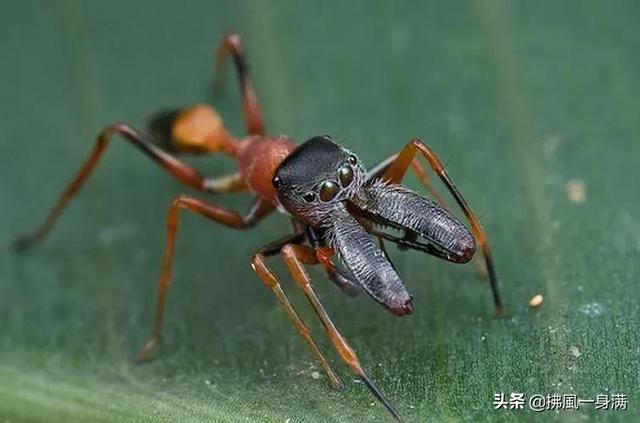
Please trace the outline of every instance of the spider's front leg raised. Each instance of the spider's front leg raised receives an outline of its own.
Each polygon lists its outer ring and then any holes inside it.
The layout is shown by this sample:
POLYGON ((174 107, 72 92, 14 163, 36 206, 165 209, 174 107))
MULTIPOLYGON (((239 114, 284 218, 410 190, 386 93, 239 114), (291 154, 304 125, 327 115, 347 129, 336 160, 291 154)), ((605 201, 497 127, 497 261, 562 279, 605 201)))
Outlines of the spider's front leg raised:
POLYGON ((229 54, 233 57, 234 62, 238 75, 247 131, 250 135, 265 135, 265 129, 257 97, 250 77, 249 68, 245 57, 240 35, 235 33, 226 35, 219 45, 216 57, 216 61, 214 77, 214 86, 217 92, 222 92, 226 70, 226 64, 229 54))
MULTIPOLYGON (((201 104, 187 108, 172 110, 165 110, 154 115, 151 120, 150 128, 158 143, 176 152, 179 150, 196 153, 208 150, 207 136, 212 132, 218 132, 219 137, 228 136, 216 111, 207 105, 201 104)), ((220 43, 217 49, 214 70, 214 84, 215 92, 220 93, 223 89, 227 66, 228 57, 232 56, 237 72, 246 130, 249 135, 265 135, 265 128, 258 100, 251 78, 241 39, 238 34, 233 33, 225 36, 220 43)))

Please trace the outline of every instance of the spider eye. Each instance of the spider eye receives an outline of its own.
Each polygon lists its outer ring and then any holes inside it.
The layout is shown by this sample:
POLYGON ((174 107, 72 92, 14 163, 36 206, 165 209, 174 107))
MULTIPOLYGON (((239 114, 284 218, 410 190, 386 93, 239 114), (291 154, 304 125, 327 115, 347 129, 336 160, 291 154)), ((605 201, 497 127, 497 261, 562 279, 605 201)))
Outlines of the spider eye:
POLYGON ((349 166, 342 166, 338 171, 339 180, 342 187, 346 187, 351 184, 352 180, 353 182, 354 174, 352 168, 349 166))
POLYGON ((310 203, 314 201, 315 197, 315 193, 313 192, 309 192, 303 195, 303 199, 308 203, 310 203))
POLYGON ((320 198, 323 202, 327 202, 331 200, 336 196, 340 189, 337 183, 330 181, 326 181, 321 184, 320 190, 320 198))
POLYGON ((355 166, 357 164, 358 160, 356 156, 352 154, 348 157, 348 161, 350 164, 355 166))
POLYGON ((281 179, 277 176, 276 176, 272 179, 272 183, 273 185, 276 189, 280 188, 281 184, 281 179))

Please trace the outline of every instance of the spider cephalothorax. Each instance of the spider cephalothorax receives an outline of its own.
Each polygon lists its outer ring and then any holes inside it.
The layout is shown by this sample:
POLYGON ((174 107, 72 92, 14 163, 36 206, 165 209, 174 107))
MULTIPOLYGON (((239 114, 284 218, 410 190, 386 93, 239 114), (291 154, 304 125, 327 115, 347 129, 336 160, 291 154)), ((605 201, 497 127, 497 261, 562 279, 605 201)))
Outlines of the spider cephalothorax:
POLYGON ((273 182, 276 189, 279 201, 286 211, 312 225, 318 227, 326 227, 330 225, 335 212, 345 208, 345 201, 355 196, 365 182, 366 174, 356 155, 350 152, 325 135, 312 138, 301 145, 283 161, 276 171, 273 182))

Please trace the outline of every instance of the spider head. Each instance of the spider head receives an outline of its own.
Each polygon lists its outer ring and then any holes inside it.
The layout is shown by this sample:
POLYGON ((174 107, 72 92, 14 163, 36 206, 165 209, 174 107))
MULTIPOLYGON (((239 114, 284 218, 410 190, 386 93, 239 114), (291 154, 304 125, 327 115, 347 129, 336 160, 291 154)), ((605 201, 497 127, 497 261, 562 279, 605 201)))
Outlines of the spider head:
POLYGON ((374 298, 396 315, 400 316, 412 313, 412 298, 393 266, 371 236, 352 214, 350 208, 357 204, 364 204, 362 198, 366 198, 370 183, 367 182, 367 174, 357 157, 325 135, 310 139, 301 145, 283 161, 275 173, 273 182, 281 205, 292 215, 312 226, 322 229, 324 241, 335 251, 353 280, 374 298))
POLYGON ((365 171, 356 156, 336 143, 329 136, 317 136, 302 144, 280 164, 273 179, 273 184, 276 189, 279 201, 289 213, 315 226, 325 226, 331 218, 332 212, 346 200, 352 197, 363 185, 366 175, 365 171))

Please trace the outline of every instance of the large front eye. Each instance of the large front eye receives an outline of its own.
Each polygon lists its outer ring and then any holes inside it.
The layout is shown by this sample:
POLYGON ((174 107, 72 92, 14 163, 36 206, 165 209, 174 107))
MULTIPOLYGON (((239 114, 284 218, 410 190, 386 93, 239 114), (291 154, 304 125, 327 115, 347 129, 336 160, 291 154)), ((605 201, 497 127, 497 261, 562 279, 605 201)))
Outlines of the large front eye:
POLYGON ((349 166, 344 166, 338 170, 338 174, 341 186, 343 187, 347 187, 353 181, 354 175, 352 168, 349 166))
POLYGON ((336 196, 340 189, 336 183, 332 181, 326 181, 321 184, 320 190, 320 198, 323 202, 327 202, 331 200, 336 196))

